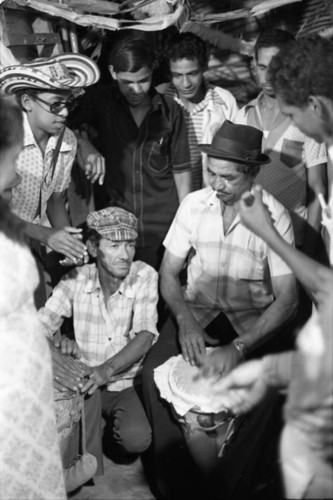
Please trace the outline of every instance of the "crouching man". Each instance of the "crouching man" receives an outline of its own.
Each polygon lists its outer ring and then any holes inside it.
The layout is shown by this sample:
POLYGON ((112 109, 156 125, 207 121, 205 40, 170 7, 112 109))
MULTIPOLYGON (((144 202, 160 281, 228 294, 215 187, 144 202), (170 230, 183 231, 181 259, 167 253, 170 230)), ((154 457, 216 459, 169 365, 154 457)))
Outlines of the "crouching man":
POLYGON ((86 246, 94 262, 71 271, 59 282, 45 306, 37 313, 47 336, 52 337, 62 324, 64 319, 72 317, 75 340, 81 354, 80 360, 91 368, 87 377, 69 381, 59 370, 54 374, 57 384, 86 394, 85 403, 87 450, 97 457, 99 465, 97 473, 103 473, 102 449, 102 414, 106 421, 105 433, 111 429, 112 448, 122 455, 142 453, 151 443, 151 430, 138 395, 140 383, 139 374, 143 358, 159 335, 156 328, 157 316, 156 307, 158 295, 157 287, 158 275, 152 267, 140 261, 133 262, 137 233, 137 220, 134 215, 118 207, 110 207, 89 214, 87 218, 88 232, 86 246))

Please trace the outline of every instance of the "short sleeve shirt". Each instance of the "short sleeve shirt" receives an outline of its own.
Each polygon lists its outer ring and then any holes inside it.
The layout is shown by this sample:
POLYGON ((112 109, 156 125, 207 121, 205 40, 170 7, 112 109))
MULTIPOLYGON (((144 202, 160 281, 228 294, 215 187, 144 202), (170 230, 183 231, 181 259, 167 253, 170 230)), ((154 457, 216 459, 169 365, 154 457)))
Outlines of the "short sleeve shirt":
MULTIPOLYGON (((209 187, 189 194, 183 201, 178 210, 172 225, 164 241, 165 247, 174 255, 185 259, 191 248, 195 252, 188 265, 188 281, 184 291, 184 296, 196 319, 204 329, 222 310, 227 315, 238 334, 245 334, 257 319, 270 305, 274 300, 271 282, 272 277, 291 274, 290 269, 278 255, 274 253, 264 241, 242 225, 238 214, 225 235, 220 203, 213 189, 209 187)), ((290 244, 294 243, 293 231, 290 217, 282 205, 266 192, 264 192, 264 201, 268 206, 280 234, 290 244)))
POLYGON ((46 212, 48 200, 54 192, 62 192, 66 190, 70 183, 72 166, 75 158, 77 142, 74 133, 67 128, 65 130, 53 176, 51 171, 52 159, 59 135, 50 137, 47 143, 44 157, 35 139, 27 118, 25 113, 23 113, 24 125, 24 144, 17 163, 17 173, 22 177, 22 181, 12 192, 11 208, 16 215, 28 222, 39 223, 41 218, 46 212))
MULTIPOLYGON (((81 360, 91 366, 100 365, 111 358, 125 347, 136 334, 142 331, 148 331, 154 335, 154 340, 159 336, 156 328, 157 318, 156 306, 158 298, 157 286, 158 280, 158 273, 150 266, 140 261, 134 261, 129 273, 117 291, 109 297, 106 304, 99 280, 96 264, 90 264, 73 270, 64 277, 55 288, 45 306, 38 311, 38 316, 46 335, 51 337, 61 325, 65 317, 73 317, 75 339, 79 346, 82 354, 81 360)), ((118 380, 107 385, 109 390, 121 390, 132 385, 132 380, 140 371, 142 359, 127 370, 122 373, 118 380)))

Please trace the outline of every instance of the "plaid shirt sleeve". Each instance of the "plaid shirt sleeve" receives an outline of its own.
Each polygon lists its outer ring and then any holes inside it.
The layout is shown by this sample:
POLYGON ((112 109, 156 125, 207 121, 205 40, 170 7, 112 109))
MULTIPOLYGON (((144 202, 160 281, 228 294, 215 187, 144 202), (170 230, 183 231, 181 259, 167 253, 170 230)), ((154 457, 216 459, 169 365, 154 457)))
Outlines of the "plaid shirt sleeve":
POLYGON ((140 267, 138 274, 140 278, 136 284, 136 289, 135 300, 133 308, 133 313, 132 328, 129 336, 132 338, 138 333, 142 331, 148 331, 154 335, 154 340, 157 340, 158 332, 156 327, 157 321, 158 282, 158 274, 153 268, 141 262, 136 262, 140 267))
POLYGON ((168 251, 180 258, 186 257, 191 247, 191 230, 193 223, 191 220, 190 205, 191 194, 189 194, 182 202, 177 211, 175 217, 165 238, 163 244, 168 251))
POLYGON ((45 304, 45 306, 40 309, 37 314, 45 336, 49 338, 53 336, 63 323, 64 318, 70 318, 72 315, 73 298, 77 272, 75 268, 73 271, 64 276, 54 289, 52 294, 45 304))

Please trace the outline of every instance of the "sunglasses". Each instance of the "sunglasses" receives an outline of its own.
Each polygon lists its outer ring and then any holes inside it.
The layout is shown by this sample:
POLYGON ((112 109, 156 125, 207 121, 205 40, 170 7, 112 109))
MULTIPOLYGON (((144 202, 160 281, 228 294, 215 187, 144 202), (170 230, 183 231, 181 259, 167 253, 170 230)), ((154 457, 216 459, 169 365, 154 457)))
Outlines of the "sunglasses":
POLYGON ((69 112, 76 108, 78 104, 78 100, 76 98, 72 97, 70 98, 66 101, 57 101, 53 103, 52 104, 45 100, 40 98, 41 97, 34 96, 32 99, 38 102, 40 102, 48 106, 49 109, 47 111, 51 112, 51 113, 56 115, 60 113, 63 109, 67 108, 68 112, 69 112))

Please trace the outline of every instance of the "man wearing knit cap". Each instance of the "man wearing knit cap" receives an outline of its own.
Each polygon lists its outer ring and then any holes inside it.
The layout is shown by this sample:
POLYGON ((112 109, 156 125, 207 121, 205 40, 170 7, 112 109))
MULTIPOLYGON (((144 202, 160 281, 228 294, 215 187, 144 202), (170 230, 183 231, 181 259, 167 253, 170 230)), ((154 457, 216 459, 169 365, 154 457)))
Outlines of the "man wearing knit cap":
POLYGON ((51 338, 62 324, 65 317, 73 317, 75 342, 68 350, 68 354, 79 352, 81 361, 90 368, 90 374, 84 379, 78 380, 62 375, 60 370, 54 373, 57 385, 86 394, 87 449, 98 458, 99 466, 98 474, 103 472, 101 440, 102 434, 101 418, 102 412, 109 424, 106 429, 111 431, 115 451, 120 451, 122 455, 143 452, 151 443, 151 430, 137 393, 140 382, 139 374, 143 358, 158 336, 156 327, 157 317, 156 307, 158 296, 157 286, 158 278, 157 272, 147 264, 140 261, 133 261, 137 236, 137 218, 126 210, 116 207, 109 207, 99 211, 91 212, 87 218, 88 233, 86 243, 88 251, 94 262, 72 270, 59 282, 45 306, 38 313, 46 335, 51 338))

